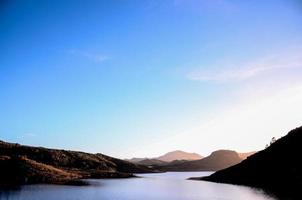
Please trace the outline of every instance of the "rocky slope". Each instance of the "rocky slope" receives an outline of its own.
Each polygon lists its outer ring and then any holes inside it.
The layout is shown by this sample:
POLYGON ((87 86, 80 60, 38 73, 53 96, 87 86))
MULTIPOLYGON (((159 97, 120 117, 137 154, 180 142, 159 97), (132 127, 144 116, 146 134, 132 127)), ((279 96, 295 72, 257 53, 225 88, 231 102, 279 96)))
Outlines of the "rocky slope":
POLYGON ((291 131, 285 136, 275 142, 265 149, 249 157, 239 164, 223 170, 219 171, 208 177, 200 178, 199 179, 215 182, 237 184, 262 188, 279 196, 283 199, 302 199, 301 191, 302 185, 302 158, 301 154, 302 150, 302 126, 291 131))
POLYGON ((81 184, 80 183, 79 179, 86 178, 112 178, 133 177, 132 173, 139 173, 154 172, 150 169, 148 167, 132 163, 100 154, 91 154, 82 152, 50 149, 39 147, 32 147, 0 141, 0 186, 5 186, 21 184, 44 183, 66 184, 73 183, 81 184))

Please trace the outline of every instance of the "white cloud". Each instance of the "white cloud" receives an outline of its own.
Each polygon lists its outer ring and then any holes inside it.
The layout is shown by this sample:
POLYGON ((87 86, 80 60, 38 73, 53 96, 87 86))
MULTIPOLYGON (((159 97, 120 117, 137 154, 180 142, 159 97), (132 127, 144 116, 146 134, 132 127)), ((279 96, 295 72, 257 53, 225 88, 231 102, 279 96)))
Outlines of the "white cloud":
POLYGON ((97 63, 101 63, 109 59, 109 57, 105 55, 92 53, 90 52, 80 50, 72 49, 68 51, 68 53, 73 55, 80 56, 82 57, 90 60, 97 63))
POLYGON ((213 81, 217 82, 236 81, 242 81, 255 78, 262 75, 268 75, 277 71, 286 70, 291 70, 297 68, 302 68, 302 51, 295 51, 284 54, 282 54, 266 57, 267 58, 258 59, 258 61, 244 64, 236 64, 237 67, 228 67, 222 66, 217 70, 196 70, 192 71, 187 74, 187 78, 190 80, 201 81, 213 81))

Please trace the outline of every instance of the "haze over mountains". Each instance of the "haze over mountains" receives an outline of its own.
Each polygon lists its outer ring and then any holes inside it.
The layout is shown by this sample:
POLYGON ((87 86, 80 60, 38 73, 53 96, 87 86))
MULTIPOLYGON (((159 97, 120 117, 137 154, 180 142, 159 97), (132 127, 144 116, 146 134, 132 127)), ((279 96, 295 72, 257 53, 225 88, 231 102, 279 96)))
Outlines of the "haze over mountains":
POLYGON ((127 161, 134 162, 139 162, 145 160, 156 160, 166 162, 170 162, 176 160, 196 160, 201 159, 204 157, 196 153, 189 153, 184 151, 178 150, 175 151, 172 151, 158 157, 152 158, 138 158, 126 159, 127 161))
POLYGON ((129 161, 137 164, 144 165, 148 166, 148 167, 162 171, 214 171, 226 168, 239 163, 247 157, 255 153, 255 152, 242 153, 238 153, 234 151, 228 150, 219 150, 214 152, 210 155, 206 157, 203 157, 196 153, 189 153, 182 151, 179 150, 175 151, 169 152, 161 156, 154 158, 134 158, 127 161, 129 161))
POLYGON ((227 150, 219 150, 214 152, 210 155, 202 159, 190 161, 174 162, 169 163, 163 166, 159 167, 159 169, 167 171, 214 171, 226 168, 239 163, 244 159, 241 159, 237 153, 238 152, 227 150))
POLYGON ((190 153, 178 150, 175 151, 169 152, 157 158, 156 159, 167 162, 170 162, 176 160, 196 160, 201 159, 204 157, 196 153, 190 153))
POLYGON ((164 166, 170 164, 188 161, 197 160, 201 159, 204 157, 196 153, 190 153, 179 150, 175 150, 177 151, 172 151, 165 154, 161 156, 153 158, 134 158, 126 160, 137 164, 144 165, 155 168, 157 168, 160 166, 164 166))

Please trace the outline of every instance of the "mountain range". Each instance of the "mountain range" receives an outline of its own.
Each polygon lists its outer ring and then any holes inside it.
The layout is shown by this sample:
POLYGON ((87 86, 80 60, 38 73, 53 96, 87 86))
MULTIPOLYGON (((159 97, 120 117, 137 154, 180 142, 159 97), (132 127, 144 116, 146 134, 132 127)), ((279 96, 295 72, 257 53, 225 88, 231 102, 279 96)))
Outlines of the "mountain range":
POLYGON ((196 153, 189 153, 184 151, 178 150, 175 151, 172 151, 160 156, 152 158, 146 158, 148 157, 142 158, 138 158, 126 159, 126 161, 135 162, 133 163, 138 163, 142 161, 147 160, 152 161, 152 160, 156 162, 161 161, 162 161, 165 163, 170 162, 176 160, 196 160, 201 159, 204 157, 196 153))
POLYGON ((134 177, 133 173, 148 173, 172 171, 216 171, 236 164, 243 161, 235 151, 225 150, 219 150, 204 158, 198 154, 194 153, 189 153, 182 151, 174 151, 158 157, 150 159, 135 159, 131 162, 111 157, 100 153, 94 154, 76 151, 72 151, 46 148, 40 147, 34 147, 0 141, 0 186, 5 186, 25 184, 43 183, 62 184, 86 184, 81 179, 94 178, 123 178, 134 177))
POLYGON ((198 160, 188 161, 184 161, 172 162, 165 165, 160 166, 156 169, 159 169, 165 171, 214 171, 226 168, 239 163, 244 159, 241 159, 237 153, 237 152, 229 150, 217 150, 219 151, 215 151, 208 156, 204 158, 198 160))
POLYGON ((228 150, 219 150, 214 152, 210 155, 206 157, 203 157, 198 154, 194 153, 189 153, 182 151, 176 150, 178 151, 173 151, 165 154, 161 156, 154 158, 135 158, 128 160, 131 162, 142 165, 146 165, 150 168, 156 169, 162 171, 214 171, 226 168, 239 163, 246 158, 251 155, 255 153, 255 152, 242 153, 238 153, 234 151, 228 150))

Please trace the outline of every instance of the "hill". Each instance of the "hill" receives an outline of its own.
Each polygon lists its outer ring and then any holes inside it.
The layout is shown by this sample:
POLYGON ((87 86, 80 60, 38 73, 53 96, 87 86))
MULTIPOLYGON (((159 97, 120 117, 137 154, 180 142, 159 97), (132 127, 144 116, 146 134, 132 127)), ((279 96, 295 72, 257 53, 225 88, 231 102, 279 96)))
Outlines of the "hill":
POLYGON ((5 186, 22 184, 43 183, 65 184, 74 183, 80 183, 79 179, 88 178, 112 178, 133 177, 132 173, 141 173, 154 172, 147 167, 111 157, 101 154, 93 154, 81 152, 61 150, 27 146, 0 141, 0 186, 5 186))
POLYGON ((302 149, 302 126, 291 131, 285 136, 275 142, 265 149, 249 157, 241 163, 226 169, 217 172, 208 177, 200 178, 199 179, 216 182, 245 185, 255 187, 262 188, 279 196, 283 199, 302 199, 302 196, 300 191, 302 187, 302 159, 301 155, 302 149))
POLYGON ((253 152, 239 153, 238 152, 239 157, 244 160, 245 159, 250 156, 256 153, 256 151, 251 151, 253 152))
POLYGON ((176 160, 197 160, 203 158, 202 156, 196 153, 190 153, 178 150, 170 152, 169 152, 163 155, 156 158, 158 160, 160 160, 166 162, 170 162, 176 160))
POLYGON ((134 163, 145 165, 164 165, 170 162, 179 160, 181 161, 185 161, 198 160, 203 158, 204 157, 196 153, 190 153, 178 150, 175 151, 172 151, 165 154, 161 156, 152 158, 137 158, 125 159, 125 161, 128 161, 134 163))
POLYGON ((167 162, 156 159, 145 159, 143 160, 142 160, 138 162, 137 163, 141 165, 152 166, 157 166, 166 165, 167 163, 167 162))
POLYGON ((235 151, 225 150, 219 150, 214 152, 210 155, 202 159, 192 161, 188 161, 174 162, 168 164, 160 167, 159 169, 167 171, 214 171, 226 168, 233 165, 237 164, 242 161, 242 160, 235 151))

